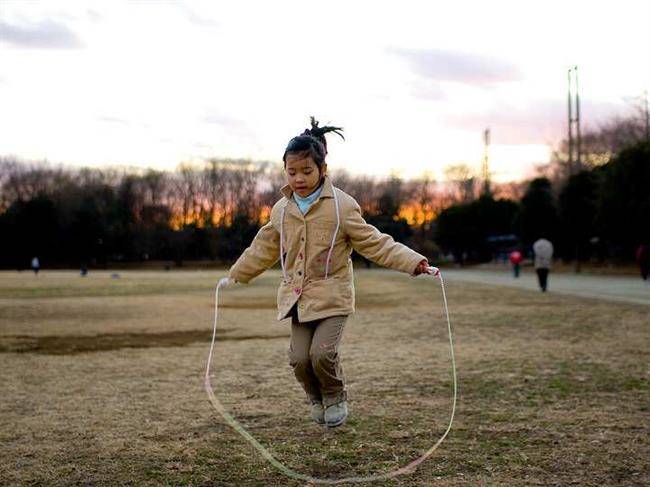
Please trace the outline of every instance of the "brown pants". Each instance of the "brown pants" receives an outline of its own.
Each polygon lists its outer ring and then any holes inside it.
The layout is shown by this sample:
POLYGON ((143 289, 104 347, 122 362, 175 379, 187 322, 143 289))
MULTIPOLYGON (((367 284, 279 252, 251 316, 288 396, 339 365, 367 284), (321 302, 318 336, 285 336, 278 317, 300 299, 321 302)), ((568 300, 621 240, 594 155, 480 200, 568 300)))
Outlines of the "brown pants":
POLYGON ((301 385, 312 402, 322 402, 326 407, 346 400, 345 382, 338 352, 339 346, 347 316, 335 316, 307 322, 299 322, 295 311, 292 316, 292 325, 289 353, 290 364, 298 381, 301 385))

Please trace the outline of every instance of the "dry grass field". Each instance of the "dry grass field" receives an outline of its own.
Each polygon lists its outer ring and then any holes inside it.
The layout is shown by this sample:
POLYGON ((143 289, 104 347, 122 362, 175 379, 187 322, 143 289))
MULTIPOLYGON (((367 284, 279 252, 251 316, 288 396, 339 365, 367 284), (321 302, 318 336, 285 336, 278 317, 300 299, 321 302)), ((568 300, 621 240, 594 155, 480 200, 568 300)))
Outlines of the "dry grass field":
MULTIPOLYGON (((276 471, 213 411, 202 385, 211 333, 214 285, 223 272, 142 272, 128 271, 113 280, 107 272, 92 272, 85 279, 72 272, 0 273, 0 485, 200 485, 247 486, 302 485, 276 471)), ((460 396, 454 426, 444 444, 415 473, 375 485, 417 486, 440 485, 649 485, 650 477, 650 307, 585 299, 448 281, 447 286, 455 338, 460 396)), ((431 446, 446 428, 451 406, 451 368, 439 284, 431 278, 414 278, 382 270, 360 270, 356 272, 357 312, 347 322, 342 348, 343 363, 349 385, 351 417, 345 426, 330 431, 310 422, 308 407, 287 363, 288 323, 275 321, 275 291, 280 272, 270 271, 249 285, 224 290, 211 384, 228 410, 279 459, 293 469, 315 476, 335 478, 384 472, 405 464, 431 446)))

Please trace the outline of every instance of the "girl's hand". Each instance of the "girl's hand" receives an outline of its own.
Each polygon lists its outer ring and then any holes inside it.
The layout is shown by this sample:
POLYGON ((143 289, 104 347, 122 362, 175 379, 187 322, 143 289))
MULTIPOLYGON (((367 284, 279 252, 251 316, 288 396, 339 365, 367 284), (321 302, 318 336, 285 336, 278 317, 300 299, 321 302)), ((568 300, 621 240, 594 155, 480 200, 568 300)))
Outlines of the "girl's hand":
POLYGON ((433 272, 430 268, 427 260, 425 259, 419 263, 414 272, 414 275, 419 275, 424 273, 427 274, 432 274, 433 272))
POLYGON ((234 279, 229 277, 223 277, 219 282, 219 286, 227 287, 228 286, 236 284, 237 282, 239 282, 234 279))

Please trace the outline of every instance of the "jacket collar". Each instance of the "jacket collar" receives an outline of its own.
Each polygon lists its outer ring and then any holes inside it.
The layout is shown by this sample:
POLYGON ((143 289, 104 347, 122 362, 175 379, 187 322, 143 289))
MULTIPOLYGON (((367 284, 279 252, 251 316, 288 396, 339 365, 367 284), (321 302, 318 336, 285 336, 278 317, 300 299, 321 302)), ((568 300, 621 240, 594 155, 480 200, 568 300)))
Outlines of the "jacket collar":
MULTIPOLYGON (((319 197, 316 201, 322 198, 333 198, 333 186, 330 179, 328 175, 325 175, 324 178, 323 187, 321 193, 319 197)), ((293 192, 288 184, 281 188, 280 192, 290 201, 293 193, 293 192)))

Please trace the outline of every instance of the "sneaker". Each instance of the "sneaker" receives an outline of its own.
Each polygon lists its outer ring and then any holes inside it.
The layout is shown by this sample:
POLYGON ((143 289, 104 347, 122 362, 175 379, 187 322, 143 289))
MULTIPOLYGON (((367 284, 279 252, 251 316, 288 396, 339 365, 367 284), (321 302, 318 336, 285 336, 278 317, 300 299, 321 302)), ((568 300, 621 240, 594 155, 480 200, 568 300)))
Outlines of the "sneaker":
POLYGON ((321 425, 325 424, 324 413, 324 408, 322 403, 316 402, 311 403, 311 417, 317 424, 321 425))
POLYGON ((326 426, 331 428, 339 426, 343 424, 346 420, 348 416, 348 410, 347 401, 342 401, 342 402, 332 405, 326 408, 324 415, 324 419, 326 426))

